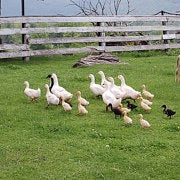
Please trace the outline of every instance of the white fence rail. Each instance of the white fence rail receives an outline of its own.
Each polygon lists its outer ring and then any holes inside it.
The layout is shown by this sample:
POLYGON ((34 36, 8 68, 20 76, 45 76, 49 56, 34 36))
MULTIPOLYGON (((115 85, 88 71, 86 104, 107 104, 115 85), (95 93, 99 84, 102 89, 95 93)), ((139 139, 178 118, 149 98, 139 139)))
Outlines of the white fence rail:
POLYGON ((38 16, 36 17, 0 17, 0 21, 1 27, 0 32, 0 36, 26 35, 26 42, 23 41, 24 44, 4 44, 6 43, 0 45, 0 58, 26 57, 42 55, 65 54, 81 53, 102 52, 112 52, 131 51, 150 50, 159 49, 180 48, 180 44, 175 41, 180 40, 180 26, 179 24, 180 20, 180 16, 109 16, 87 17, 60 17, 56 16, 48 17, 50 16, 42 17, 38 16), (31 50, 31 45, 48 44, 65 44, 68 43, 102 43, 102 46, 99 45, 95 46, 88 46, 80 48, 67 48, 35 50, 31 50), (78 33, 81 35, 77 37, 71 36, 73 37, 39 38, 32 38, 31 36, 34 34, 43 34, 46 33, 50 34, 53 33, 57 34, 61 33, 78 33), (47 23, 52 26, 54 23, 58 23, 59 26, 63 23, 63 27, 36 27, 31 27, 31 23, 35 23, 38 25, 40 23, 47 23), (25 28, 7 28, 5 24, 21 24, 26 23, 25 28), (143 41, 152 42, 145 45, 140 43, 139 43, 143 41), (89 33, 89 37, 84 37, 82 33, 89 33), (71 23, 78 23, 77 27, 71 26, 71 23), (161 43, 154 43, 151 41, 161 41, 161 43), (142 22, 149 22, 148 25, 142 24, 142 22), (134 43, 132 46, 130 42, 137 42, 139 44, 134 43), (122 36, 122 33, 126 33, 126 36, 122 36), (79 25, 79 23, 88 23, 86 24, 79 25), (113 35, 113 36, 108 33, 117 33, 113 35), (155 22, 155 25, 149 25, 155 22), (122 43, 126 41, 126 45, 122 43), (113 43, 117 43, 116 44, 112 46, 113 43), (112 43, 109 46, 108 43, 112 43), (64 25, 66 22, 67 26, 64 25), (92 32, 94 34, 92 37, 92 32), (129 22, 133 22, 132 24, 129 22), (100 24, 101 26, 97 26, 100 24))

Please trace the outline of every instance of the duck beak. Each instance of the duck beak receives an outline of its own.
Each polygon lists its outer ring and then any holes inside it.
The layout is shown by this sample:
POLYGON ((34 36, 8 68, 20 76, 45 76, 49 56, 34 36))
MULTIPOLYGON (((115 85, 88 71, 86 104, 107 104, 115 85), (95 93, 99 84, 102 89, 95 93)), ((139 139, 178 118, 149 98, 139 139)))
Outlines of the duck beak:
POLYGON ((50 74, 45 78, 51 78, 52 75, 50 74))

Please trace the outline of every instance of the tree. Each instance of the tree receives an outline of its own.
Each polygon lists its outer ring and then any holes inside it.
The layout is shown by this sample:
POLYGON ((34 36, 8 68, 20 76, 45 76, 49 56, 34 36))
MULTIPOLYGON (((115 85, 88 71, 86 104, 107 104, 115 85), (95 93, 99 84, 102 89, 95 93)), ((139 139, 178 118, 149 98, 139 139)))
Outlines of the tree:
MULTIPOLYGON (((69 6, 74 6, 79 9, 78 10, 79 12, 75 15, 82 15, 89 16, 96 15, 94 16, 101 15, 119 15, 121 10, 120 9, 123 1, 121 0, 95 0, 97 1, 91 0, 79 0, 79 2, 78 2, 74 0, 70 0, 70 2, 69 6)), ((125 0, 127 5, 127 10, 125 14, 128 14, 134 10, 130 8, 130 4, 129 0, 125 0)))

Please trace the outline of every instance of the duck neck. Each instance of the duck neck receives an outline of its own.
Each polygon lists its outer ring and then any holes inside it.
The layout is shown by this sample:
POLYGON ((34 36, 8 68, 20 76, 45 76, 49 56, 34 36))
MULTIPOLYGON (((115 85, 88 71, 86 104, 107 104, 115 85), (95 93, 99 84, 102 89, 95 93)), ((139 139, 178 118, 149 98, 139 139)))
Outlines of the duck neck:
POLYGON ((163 111, 165 114, 166 112, 166 107, 162 107, 164 108, 163 111))
POLYGON ((114 82, 111 82, 110 88, 113 88, 114 86, 114 82))
POLYGON ((106 80, 105 75, 103 74, 101 74, 102 82, 103 84, 104 80, 106 80))
POLYGON ((144 120, 143 119, 143 117, 140 117, 140 121, 144 120))
POLYGON ((95 79, 92 75, 91 78, 91 84, 95 84, 95 79))
POLYGON ((25 84, 26 88, 29 88, 29 83, 27 83, 25 84))
POLYGON ((110 107, 113 112, 114 110, 112 106, 112 104, 109 104, 110 107))
POLYGON ((110 85, 107 84, 105 88, 107 90, 105 91, 110 90, 110 85))
POLYGON ((58 81, 57 77, 53 77, 55 78, 52 78, 54 82, 54 85, 59 85, 58 82, 58 81))
POLYGON ((121 82, 121 86, 124 86, 125 85, 125 81, 124 77, 122 77, 120 78, 121 82))
POLYGON ((54 84, 54 79, 52 77, 50 80, 50 85, 49 87, 50 93, 54 84))
POLYGON ((50 91, 49 87, 46 87, 46 93, 50 93, 50 91))

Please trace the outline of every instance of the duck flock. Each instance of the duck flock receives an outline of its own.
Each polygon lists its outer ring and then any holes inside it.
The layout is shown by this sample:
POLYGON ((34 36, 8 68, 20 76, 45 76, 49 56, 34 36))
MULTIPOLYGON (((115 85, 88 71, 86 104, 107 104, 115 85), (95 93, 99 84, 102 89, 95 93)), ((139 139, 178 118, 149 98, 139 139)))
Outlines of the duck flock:
MULTIPOLYGON (((95 96, 101 96, 103 101, 106 106, 106 111, 109 111, 109 107, 116 117, 118 116, 123 117, 124 121, 126 125, 132 125, 133 121, 129 116, 130 112, 137 108, 137 106, 128 100, 126 101, 127 107, 123 107, 122 102, 127 99, 131 99, 135 101, 138 100, 140 101, 140 107, 145 111, 149 113, 150 112, 152 103, 154 96, 153 94, 146 90, 146 87, 143 83, 142 88, 142 92, 140 92, 131 87, 126 84, 125 79, 122 75, 118 75, 118 79, 121 81, 121 85, 117 86, 114 81, 113 77, 108 77, 107 80, 103 71, 99 71, 98 73, 101 77, 101 84, 95 84, 95 78, 93 74, 89 74, 88 76, 91 80, 90 85, 90 89, 95 96)), ((70 102, 73 96, 73 94, 69 92, 64 88, 59 85, 57 75, 54 73, 48 75, 47 78, 50 78, 50 85, 45 84, 46 93, 47 107, 48 108, 50 104, 58 106, 60 103, 65 111, 72 111, 72 106, 70 102)), ((84 115, 88 114, 88 110, 86 108, 89 104, 89 102, 81 96, 81 92, 77 91, 78 113, 84 115)), ((24 92, 32 101, 36 101, 41 95, 41 90, 38 88, 37 90, 29 88, 29 82, 25 80, 24 84, 26 87, 24 92)), ((151 127, 150 123, 146 120, 143 119, 143 115, 139 114, 140 123, 143 128, 147 128, 151 127)), ((170 117, 176 113, 170 109, 166 109, 166 105, 161 106, 164 108, 163 113, 170 117)))

